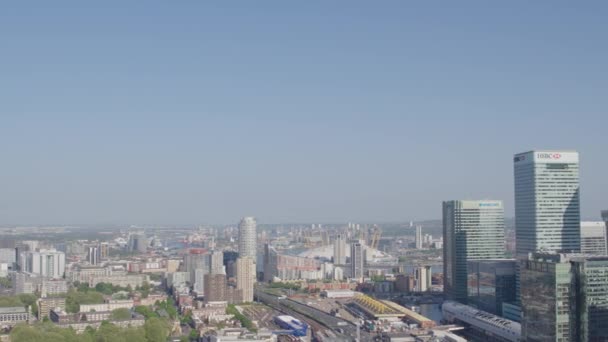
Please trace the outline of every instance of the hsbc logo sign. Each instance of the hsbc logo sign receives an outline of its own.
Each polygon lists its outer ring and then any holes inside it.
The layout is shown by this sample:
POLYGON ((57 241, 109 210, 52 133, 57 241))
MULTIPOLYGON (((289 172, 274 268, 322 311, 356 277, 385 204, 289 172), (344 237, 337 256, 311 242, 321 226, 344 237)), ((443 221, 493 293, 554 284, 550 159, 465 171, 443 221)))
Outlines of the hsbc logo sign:
POLYGON ((537 153, 537 158, 540 159, 550 159, 554 160, 559 159, 563 156, 559 153, 537 153))
POLYGON ((540 150, 538 151, 532 151, 518 154, 514 156, 514 161, 516 165, 520 165, 532 163, 553 164, 575 163, 579 163, 579 157, 577 151, 545 151, 540 150))

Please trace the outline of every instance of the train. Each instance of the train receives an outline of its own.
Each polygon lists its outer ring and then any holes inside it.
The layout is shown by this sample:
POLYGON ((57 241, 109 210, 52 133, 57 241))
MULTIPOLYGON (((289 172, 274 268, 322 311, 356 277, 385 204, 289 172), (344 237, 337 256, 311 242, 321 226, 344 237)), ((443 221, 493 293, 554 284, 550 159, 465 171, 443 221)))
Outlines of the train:
POLYGON ((307 336, 308 325, 305 323, 291 316, 285 315, 279 315, 274 318, 274 322, 280 327, 284 329, 292 331, 294 336, 307 336))

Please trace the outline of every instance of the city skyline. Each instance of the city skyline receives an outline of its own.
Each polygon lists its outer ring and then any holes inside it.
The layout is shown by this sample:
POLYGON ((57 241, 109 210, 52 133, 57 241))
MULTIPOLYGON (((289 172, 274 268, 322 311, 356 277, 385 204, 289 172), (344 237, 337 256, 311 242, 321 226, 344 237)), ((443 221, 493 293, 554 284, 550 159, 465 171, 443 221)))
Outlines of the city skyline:
POLYGON ((109 1, 92 10, 83 4, 51 5, 4 4, 0 13, 0 32, 5 48, 0 60, 4 87, 1 93, 0 148, 5 166, 0 171, 0 222, 6 224, 143 223, 230 223, 245 215, 255 215, 262 222, 386 222, 439 219, 442 199, 503 199, 507 218, 513 216, 512 154, 536 148, 575 149, 581 154, 581 203, 583 219, 596 219, 603 208, 607 163, 600 140, 606 124, 605 67, 608 51, 604 44, 606 3, 577 7, 559 3, 457 5, 400 3, 339 5, 322 3, 229 6, 224 4, 160 4, 144 6, 109 1))
POLYGON ((72 341, 195 342, 233 341, 366 342, 370 341, 511 342, 608 341, 608 184, 605 136, 608 123, 608 44, 602 44, 608 31, 608 2, 408 2, 404 1, 210 2, 129 2, 112 0, 96 3, 57 0, 50 3, 0 3, 0 157, 0 340, 16 342, 72 341))

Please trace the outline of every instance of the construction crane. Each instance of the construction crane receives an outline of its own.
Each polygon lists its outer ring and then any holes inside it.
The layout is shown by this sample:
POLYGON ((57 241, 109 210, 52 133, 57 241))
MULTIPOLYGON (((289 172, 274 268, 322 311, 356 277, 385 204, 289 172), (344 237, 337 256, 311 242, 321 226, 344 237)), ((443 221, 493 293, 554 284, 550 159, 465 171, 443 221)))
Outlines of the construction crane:
POLYGON ((377 225, 375 225, 373 230, 371 240, 370 247, 373 249, 378 249, 379 241, 381 237, 382 231, 377 225))

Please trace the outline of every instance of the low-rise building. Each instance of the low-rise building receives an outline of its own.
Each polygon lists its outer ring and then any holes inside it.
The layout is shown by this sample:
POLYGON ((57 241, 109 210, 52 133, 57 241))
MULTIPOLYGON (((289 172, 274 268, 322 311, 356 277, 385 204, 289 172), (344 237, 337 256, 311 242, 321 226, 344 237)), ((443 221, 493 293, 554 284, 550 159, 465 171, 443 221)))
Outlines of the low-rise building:
POLYGON ((149 297, 144 298, 138 297, 134 298, 134 305, 136 306, 140 305, 149 306, 155 304, 158 300, 159 302, 166 301, 168 297, 167 295, 163 293, 164 294, 151 294, 147 296, 149 297))
POLYGON ((133 275, 129 274, 130 275, 122 275, 90 276, 88 282, 90 287, 94 287, 100 283, 107 283, 111 284, 115 286, 126 287, 130 286, 134 288, 138 286, 142 286, 144 283, 149 282, 149 276, 142 274, 137 274, 133 275))
POLYGON ((354 297, 357 293, 357 292, 350 290, 325 290, 321 292, 321 296, 323 296, 327 298, 350 298, 354 297))
POLYGON ((91 276, 104 276, 111 275, 112 271, 111 268, 106 267, 94 266, 77 265, 71 269, 66 271, 66 279, 72 282, 88 283, 91 276))
MULTIPOLYGON (((70 328, 74 330, 77 334, 83 333, 88 326, 94 329, 98 329, 101 325, 103 321, 82 321, 80 322, 75 322, 57 323, 56 325, 61 328, 70 328)), ((142 316, 141 318, 133 318, 128 320, 124 320, 118 321, 114 320, 108 321, 111 323, 121 328, 138 327, 145 325, 145 320, 142 316)))
POLYGON ((278 337, 269 330, 261 330, 256 333, 249 332, 246 328, 226 328, 218 331, 213 334, 207 335, 203 337, 203 341, 208 342, 276 342, 278 337))
POLYGON ((38 289, 42 282, 42 277, 37 275, 25 272, 14 272, 11 276, 13 293, 16 295, 21 294, 30 294, 35 293, 38 289))
POLYGON ((29 323, 30 319, 30 314, 24 307, 20 306, 18 307, 4 307, 0 308, 0 327, 11 327, 17 324, 22 323, 29 323))
POLYGON ((64 294, 68 292, 68 285, 66 280, 62 279, 43 279, 40 286, 40 292, 43 297, 49 295, 53 295, 64 294))
POLYGON ((415 279, 414 275, 407 275, 401 274, 396 276, 395 285, 394 287, 396 292, 397 291, 410 293, 408 292, 413 292, 415 288, 415 279))
POLYGON ((38 301, 38 319, 43 321, 44 317, 49 317, 50 311, 53 309, 65 310, 66 304, 66 299, 57 297, 58 298, 49 297, 45 298, 40 298, 38 301))
POLYGON ((110 311, 121 308, 131 309, 134 305, 134 300, 110 300, 106 302, 101 304, 80 304, 80 312, 103 311, 110 311))

